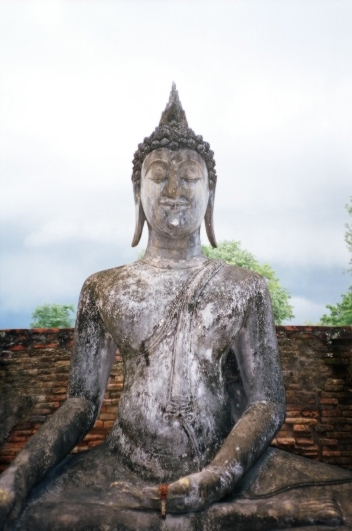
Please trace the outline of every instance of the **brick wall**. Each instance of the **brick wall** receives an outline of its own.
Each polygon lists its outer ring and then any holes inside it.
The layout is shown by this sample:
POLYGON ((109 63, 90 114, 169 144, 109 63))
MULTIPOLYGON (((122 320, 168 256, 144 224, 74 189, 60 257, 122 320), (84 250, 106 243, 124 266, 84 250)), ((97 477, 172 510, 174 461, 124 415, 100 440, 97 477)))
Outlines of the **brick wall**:
POLYGON ((347 468, 352 468, 352 327, 325 327, 317 326, 309 327, 277 326, 277 333, 287 396, 287 410, 285 423, 275 439, 273 445, 302 455, 347 468))
MULTIPOLYGON (((308 457, 352 469, 352 327, 307 327, 277 326, 277 332, 287 395, 287 413, 285 423, 275 439, 273 445, 308 457)), ((12 418, 7 419, 9 429, 4 442, 0 448, 0 471, 4 469, 38 428, 65 401, 67 380, 73 341, 73 329, 36 329, 32 330, 0 330, 0 398, 15 396, 27 401, 27 406, 22 408, 20 403, 12 418)), ((122 360, 117 351, 100 415, 92 429, 73 451, 83 451, 102 442, 113 424, 123 383, 123 371, 122 360)))
MULTIPOLYGON (((0 381, 6 395, 7 386, 22 396, 31 395, 33 404, 29 411, 19 419, 12 428, 8 437, 0 449, 0 471, 4 469, 41 425, 66 399, 66 390, 73 340, 73 329, 21 329, 17 330, 0 330, 0 381)), ((114 361, 100 414, 92 429, 72 452, 83 451, 98 444, 104 440, 112 427, 116 414, 118 402, 123 386, 123 376, 122 359, 117 353, 114 361)))

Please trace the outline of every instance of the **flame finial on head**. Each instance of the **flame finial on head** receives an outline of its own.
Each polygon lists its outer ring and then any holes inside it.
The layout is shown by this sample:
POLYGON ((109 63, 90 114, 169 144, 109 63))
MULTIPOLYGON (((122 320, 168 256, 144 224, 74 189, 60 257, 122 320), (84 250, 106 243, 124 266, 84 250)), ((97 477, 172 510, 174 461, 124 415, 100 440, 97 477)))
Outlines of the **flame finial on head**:
POLYGON ((188 128, 188 124, 185 112, 182 107, 176 87, 176 85, 173 81, 168 103, 165 109, 162 114, 160 121, 159 126, 165 126, 169 125, 174 121, 180 127, 188 128))

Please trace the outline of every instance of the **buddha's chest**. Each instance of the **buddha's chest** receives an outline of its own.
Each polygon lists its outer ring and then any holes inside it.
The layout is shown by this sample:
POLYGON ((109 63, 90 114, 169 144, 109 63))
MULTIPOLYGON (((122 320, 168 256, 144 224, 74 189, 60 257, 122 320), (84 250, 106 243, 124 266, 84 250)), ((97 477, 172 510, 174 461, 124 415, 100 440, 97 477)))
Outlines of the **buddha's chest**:
POLYGON ((189 270, 163 271, 138 268, 124 278, 120 278, 105 290, 100 299, 101 312, 106 326, 125 355, 129 357, 139 356, 148 349, 151 354, 158 344, 165 343, 170 348, 177 342, 185 348, 191 348, 201 357, 213 361, 225 351, 241 326, 246 307, 246 301, 240 289, 225 283, 220 271, 207 278, 196 278, 194 272, 189 270))

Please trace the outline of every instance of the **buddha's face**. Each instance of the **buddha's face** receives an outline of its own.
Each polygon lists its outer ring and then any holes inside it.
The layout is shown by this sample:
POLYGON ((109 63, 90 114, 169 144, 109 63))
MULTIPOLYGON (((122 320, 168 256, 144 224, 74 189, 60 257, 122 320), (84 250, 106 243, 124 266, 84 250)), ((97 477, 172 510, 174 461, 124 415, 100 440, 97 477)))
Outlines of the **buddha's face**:
POLYGON ((208 176, 205 163, 201 156, 195 151, 184 149, 173 151, 162 147, 150 153, 144 160, 141 174, 141 199, 144 212, 149 225, 158 233, 174 238, 183 238, 195 232, 200 226, 204 217, 209 197, 208 176))

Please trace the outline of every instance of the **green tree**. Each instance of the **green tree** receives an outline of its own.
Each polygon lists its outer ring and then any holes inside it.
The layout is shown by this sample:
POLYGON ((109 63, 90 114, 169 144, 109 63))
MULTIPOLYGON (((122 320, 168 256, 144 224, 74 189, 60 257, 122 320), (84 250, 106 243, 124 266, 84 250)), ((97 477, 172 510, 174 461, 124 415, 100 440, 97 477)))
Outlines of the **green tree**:
MULTIPOLYGON (((330 311, 330 315, 324 314, 321 318, 320 322, 324 325, 337 326, 341 326, 352 325, 352 284, 346 294, 342 295, 342 299, 341 302, 334 305, 325 305, 330 311)), ((349 262, 350 268, 347 270, 352 273, 352 224, 346 223, 345 227, 346 227, 345 239, 348 249, 351 254, 351 258, 349 262)), ((346 208, 350 216, 352 216, 352 197, 350 197, 350 204, 346 204, 346 208)))
POLYGON ((241 249, 240 242, 234 241, 224 241, 219 243, 217 248, 213 248, 209 246, 202 246, 202 250, 206 256, 212 259, 221 259, 230 264, 245 268, 260 274, 266 279, 272 302, 275 324, 280 325, 284 320, 288 320, 294 317, 293 312, 293 307, 289 304, 290 295, 287 289, 283 288, 270 265, 266 263, 260 264, 254 256, 248 251, 241 249))
POLYGON ((348 290, 347 294, 342 296, 342 301, 334 306, 332 305, 325 305, 330 311, 330 315, 323 314, 320 321, 322 325, 341 326, 352 325, 352 284, 348 290))
POLYGON ((72 326, 74 322, 74 317, 75 309, 73 305, 47 304, 36 307, 32 314, 32 321, 30 324, 30 328, 68 328, 72 326))

